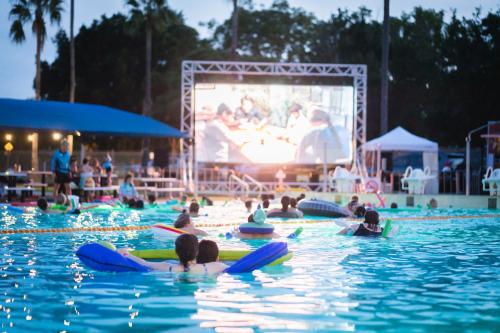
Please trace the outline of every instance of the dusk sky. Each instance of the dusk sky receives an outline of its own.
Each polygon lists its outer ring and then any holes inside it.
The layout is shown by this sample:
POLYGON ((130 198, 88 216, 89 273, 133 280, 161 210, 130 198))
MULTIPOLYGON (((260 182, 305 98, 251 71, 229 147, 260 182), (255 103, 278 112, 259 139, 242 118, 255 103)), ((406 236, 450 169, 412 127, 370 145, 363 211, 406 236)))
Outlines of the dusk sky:
MULTIPOLYGON (((9 33, 10 23, 8 16, 11 1, 7 0, 0 0, 0 51, 0 97, 21 98, 32 98, 34 94, 32 84, 35 73, 35 38, 28 32, 26 42, 20 45, 16 45, 10 41, 9 33)), ((188 25, 197 28, 203 38, 208 36, 208 31, 199 26, 199 22, 206 22, 213 19, 220 23, 230 16, 232 8, 231 0, 169 0, 169 5, 176 10, 183 13, 188 25)), ((500 0, 484 0, 480 1, 466 0, 400 0, 391 2, 391 15, 399 16, 403 12, 410 12, 416 6, 444 10, 449 14, 451 8, 456 8, 459 16, 470 17, 477 7, 481 7, 483 12, 500 9, 500 0)), ((378 20, 382 19, 383 0, 289 0, 290 6, 299 6, 313 13, 321 19, 326 19, 340 7, 354 10, 363 5, 367 7, 373 11, 373 17, 378 20)), ((89 24, 102 15, 109 15, 119 12, 126 13, 128 9, 124 6, 125 0, 75 0, 75 30, 77 31, 82 24, 89 24)), ((48 37, 42 56, 42 60, 52 61, 56 55, 56 49, 52 41, 58 27, 50 27, 48 37)), ((69 8, 66 8, 60 27, 69 30, 69 8)), ((257 9, 262 5, 269 6, 273 0, 254 1, 257 9)))

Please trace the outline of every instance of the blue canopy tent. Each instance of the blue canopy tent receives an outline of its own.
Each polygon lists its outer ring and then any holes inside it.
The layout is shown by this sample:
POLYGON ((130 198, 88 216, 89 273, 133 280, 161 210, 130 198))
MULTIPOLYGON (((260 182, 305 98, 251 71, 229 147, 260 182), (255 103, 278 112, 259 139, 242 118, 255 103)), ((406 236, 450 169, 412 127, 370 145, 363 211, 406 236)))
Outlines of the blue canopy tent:
POLYGON ((23 100, 0 98, 0 128, 38 130, 55 130, 69 132, 79 131, 83 133, 120 136, 155 137, 168 137, 177 138, 186 137, 183 133, 172 127, 148 117, 100 105, 49 101, 43 101, 23 100))

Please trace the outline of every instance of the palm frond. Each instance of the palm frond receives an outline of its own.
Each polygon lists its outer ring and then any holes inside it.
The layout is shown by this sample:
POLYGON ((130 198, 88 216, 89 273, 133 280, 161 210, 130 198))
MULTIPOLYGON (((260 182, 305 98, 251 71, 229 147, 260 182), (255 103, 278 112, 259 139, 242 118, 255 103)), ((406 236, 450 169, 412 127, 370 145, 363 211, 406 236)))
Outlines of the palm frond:
POLYGON ((63 5, 64 1, 62 0, 49 0, 48 8, 48 12, 50 19, 51 23, 59 23, 61 20, 61 15, 64 10, 63 5))
POLYGON ((12 24, 10 30, 10 36, 12 40, 16 43, 21 43, 26 39, 23 27, 23 23, 19 20, 15 20, 12 24))
POLYGON ((32 17, 29 6, 25 5, 24 5, 20 2, 15 4, 12 8, 9 13, 9 18, 11 19, 18 20, 23 24, 26 22, 30 21, 32 17))

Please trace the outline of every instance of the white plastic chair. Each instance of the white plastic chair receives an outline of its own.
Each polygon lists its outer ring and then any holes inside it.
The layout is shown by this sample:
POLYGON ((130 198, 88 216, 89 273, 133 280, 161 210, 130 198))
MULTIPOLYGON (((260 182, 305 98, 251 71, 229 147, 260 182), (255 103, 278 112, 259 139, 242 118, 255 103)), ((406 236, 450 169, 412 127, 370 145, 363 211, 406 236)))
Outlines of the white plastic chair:
POLYGON ((415 194, 419 195, 425 193, 425 187, 429 180, 435 178, 435 176, 431 175, 429 167, 427 167, 423 170, 419 168, 414 169, 410 166, 406 169, 401 181, 401 186, 403 190, 407 190, 409 194, 415 194))
POLYGON ((353 174, 349 171, 343 167, 337 166, 334 171, 333 174, 329 177, 330 183, 331 188, 336 192, 343 193, 351 193, 355 192, 355 185, 357 180, 362 178, 360 176, 353 174))
POLYGON ((490 196, 496 196, 500 195, 500 169, 494 169, 491 167, 489 167, 486 172, 482 181, 483 189, 483 191, 488 191, 490 192, 490 196))

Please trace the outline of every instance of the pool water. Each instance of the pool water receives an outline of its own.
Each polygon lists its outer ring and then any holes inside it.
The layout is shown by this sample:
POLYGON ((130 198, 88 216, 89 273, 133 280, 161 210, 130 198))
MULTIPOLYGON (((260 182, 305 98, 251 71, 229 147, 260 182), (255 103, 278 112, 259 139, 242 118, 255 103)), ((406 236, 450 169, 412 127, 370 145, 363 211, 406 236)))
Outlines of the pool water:
MULTIPOLYGON (((173 247, 173 242, 155 239, 149 231, 108 232, 104 233, 18 234, 0 235, 0 331, 13 332, 317 332, 351 331, 362 332, 498 332, 500 328, 500 245, 499 218, 456 218, 433 220, 433 216, 472 216, 492 214, 490 210, 424 210, 420 212, 382 213, 385 217, 415 217, 428 216, 426 220, 407 220, 395 223, 402 228, 395 238, 386 240, 335 235, 341 229, 334 223, 304 224, 304 230, 299 239, 289 241, 289 247, 294 253, 293 259, 281 266, 262 269, 251 274, 221 275, 216 277, 175 275, 164 273, 110 273, 96 272, 83 266, 74 253, 78 247, 88 242, 106 240, 123 247, 148 248, 173 247)), ((3 208, 0 212, 0 229, 53 228, 84 226, 140 225, 171 221, 176 215, 125 212, 85 213, 79 216, 42 216, 34 211, 15 216, 3 208)), ((206 207, 207 216, 199 219, 205 223, 237 223, 246 215, 239 206, 229 207, 206 207)), ((233 227, 207 229, 222 248, 258 248, 264 241, 227 240, 217 236, 233 227)), ((276 230, 284 236, 294 230, 298 224, 278 224, 276 230)))

